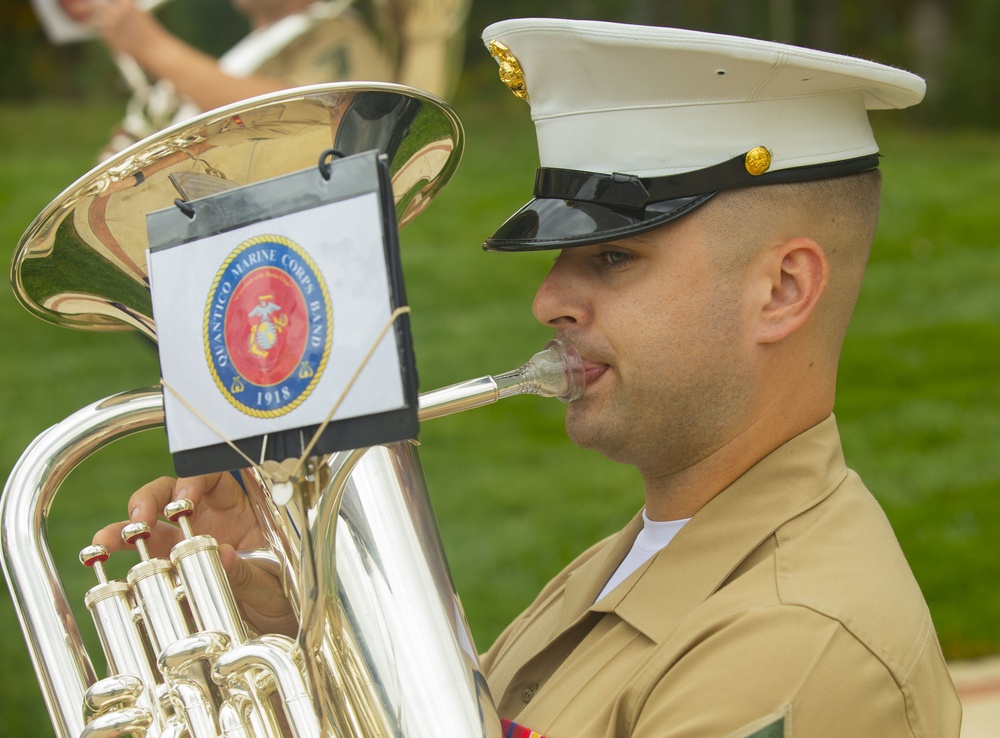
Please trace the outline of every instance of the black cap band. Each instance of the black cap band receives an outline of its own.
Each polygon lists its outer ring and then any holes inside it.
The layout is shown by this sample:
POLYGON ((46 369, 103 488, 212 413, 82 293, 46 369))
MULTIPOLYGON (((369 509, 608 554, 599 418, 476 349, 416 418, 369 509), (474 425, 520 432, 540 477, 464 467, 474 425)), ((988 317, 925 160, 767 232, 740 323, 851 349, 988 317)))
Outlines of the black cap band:
POLYGON ((701 169, 674 175, 646 178, 620 173, 607 174, 556 168, 539 168, 536 172, 534 194, 536 198, 565 200, 598 204, 617 209, 640 210, 652 203, 752 185, 797 182, 828 178, 867 171, 878 167, 878 154, 841 161, 766 172, 756 175, 747 172, 745 153, 724 162, 701 169))
POLYGON ((612 241, 652 230, 693 212, 722 190, 764 184, 775 184, 810 181, 861 173, 878 167, 879 157, 873 154, 841 161, 764 172, 758 175, 749 173, 746 154, 700 170, 674 175, 645 178, 622 173, 609 174, 554 168, 539 168, 536 174, 535 198, 508 219, 483 246, 488 251, 528 251, 562 248, 612 241))

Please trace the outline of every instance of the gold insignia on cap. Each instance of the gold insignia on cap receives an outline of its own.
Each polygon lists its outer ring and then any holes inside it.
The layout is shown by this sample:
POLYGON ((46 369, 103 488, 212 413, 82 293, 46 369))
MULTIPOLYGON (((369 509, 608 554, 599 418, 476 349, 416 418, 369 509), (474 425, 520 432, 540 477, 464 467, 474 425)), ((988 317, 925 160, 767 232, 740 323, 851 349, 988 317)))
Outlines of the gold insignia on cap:
POLYGON ((745 160, 745 167, 749 174, 754 176, 758 176, 766 172, 769 168, 772 160, 772 156, 770 151, 764 147, 758 146, 749 151, 746 155, 745 160))
POLYGON ((522 71, 518 61, 505 44, 493 39, 488 46, 490 52, 499 64, 499 76, 502 82, 519 98, 527 100, 528 95, 522 71))

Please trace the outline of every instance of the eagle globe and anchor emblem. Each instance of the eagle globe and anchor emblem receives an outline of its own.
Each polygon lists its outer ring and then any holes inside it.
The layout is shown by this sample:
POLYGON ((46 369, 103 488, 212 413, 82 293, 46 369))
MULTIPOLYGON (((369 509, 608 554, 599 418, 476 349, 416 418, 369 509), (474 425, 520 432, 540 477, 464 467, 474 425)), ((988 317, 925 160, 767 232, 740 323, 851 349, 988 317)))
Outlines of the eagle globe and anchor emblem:
POLYGON ((314 388, 327 364, 332 340, 332 309, 327 287, 314 262, 302 248, 286 237, 275 235, 261 235, 243 242, 229 254, 216 276, 207 299, 204 320, 204 340, 207 360, 216 385, 228 401, 243 413, 260 418, 277 417, 289 412, 302 403, 314 388))

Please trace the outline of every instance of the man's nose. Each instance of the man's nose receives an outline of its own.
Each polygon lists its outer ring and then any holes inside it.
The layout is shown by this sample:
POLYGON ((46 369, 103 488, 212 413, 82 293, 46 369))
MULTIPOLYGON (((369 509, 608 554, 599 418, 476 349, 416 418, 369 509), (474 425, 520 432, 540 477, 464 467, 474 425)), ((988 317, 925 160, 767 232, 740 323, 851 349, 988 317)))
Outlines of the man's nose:
POLYGON ((589 322, 591 312, 586 300, 583 281, 563 259, 558 259, 537 290, 532 309, 537 320, 544 325, 559 328, 589 322))

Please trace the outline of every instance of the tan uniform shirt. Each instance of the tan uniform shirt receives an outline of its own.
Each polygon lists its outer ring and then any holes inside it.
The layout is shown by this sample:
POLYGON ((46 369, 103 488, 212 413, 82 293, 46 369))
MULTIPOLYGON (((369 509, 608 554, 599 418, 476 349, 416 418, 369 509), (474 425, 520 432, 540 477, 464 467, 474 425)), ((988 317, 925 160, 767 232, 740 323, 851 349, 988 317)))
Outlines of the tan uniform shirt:
POLYGON ((482 661, 500 715, 551 738, 722 738, 728 736, 839 738, 958 738, 961 709, 923 598, 884 514, 856 474, 846 468, 835 422, 832 416, 770 454, 700 510, 671 543, 596 605, 595 597, 629 549, 642 523, 638 517, 622 532, 585 552, 545 588, 531 607, 506 629, 482 661))

